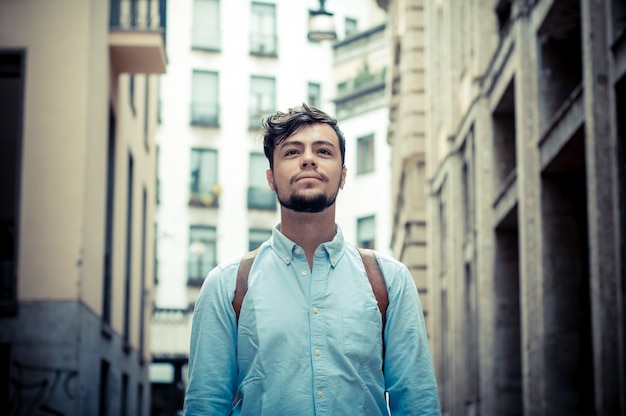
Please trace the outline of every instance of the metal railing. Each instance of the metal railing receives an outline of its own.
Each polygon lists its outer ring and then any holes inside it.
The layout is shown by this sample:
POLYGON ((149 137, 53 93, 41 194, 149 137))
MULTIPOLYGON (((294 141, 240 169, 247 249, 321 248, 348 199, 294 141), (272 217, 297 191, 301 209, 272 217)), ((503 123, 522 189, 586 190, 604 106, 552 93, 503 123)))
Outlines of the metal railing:
POLYGON ((111 29, 132 30, 162 30, 165 36, 166 18, 166 4, 167 0, 110 0, 110 7, 109 26, 111 29))

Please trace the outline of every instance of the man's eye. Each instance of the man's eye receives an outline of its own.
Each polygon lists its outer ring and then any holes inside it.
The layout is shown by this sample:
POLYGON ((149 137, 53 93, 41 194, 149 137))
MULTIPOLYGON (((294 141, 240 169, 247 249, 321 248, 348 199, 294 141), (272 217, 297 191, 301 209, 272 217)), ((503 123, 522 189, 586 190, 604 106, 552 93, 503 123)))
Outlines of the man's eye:
POLYGON ((297 154, 297 151, 292 149, 293 150, 289 150, 285 152, 285 156, 289 156, 297 154))
POLYGON ((320 151, 319 152, 326 155, 330 155, 332 154, 329 150, 325 149, 320 149, 320 151))

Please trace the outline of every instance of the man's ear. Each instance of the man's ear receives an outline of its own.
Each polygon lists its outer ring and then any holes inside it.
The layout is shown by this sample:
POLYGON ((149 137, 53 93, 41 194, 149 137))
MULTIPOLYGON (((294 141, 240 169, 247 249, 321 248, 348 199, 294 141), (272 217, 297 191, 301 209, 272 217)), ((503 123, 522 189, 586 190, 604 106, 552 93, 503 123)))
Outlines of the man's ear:
POLYGON ((271 191, 275 191, 273 177, 273 173, 271 169, 267 169, 266 172, 266 178, 271 191))
POLYGON ((344 166, 342 169, 342 173, 340 185, 340 189, 344 189, 342 188, 344 187, 347 173, 347 168, 344 166))

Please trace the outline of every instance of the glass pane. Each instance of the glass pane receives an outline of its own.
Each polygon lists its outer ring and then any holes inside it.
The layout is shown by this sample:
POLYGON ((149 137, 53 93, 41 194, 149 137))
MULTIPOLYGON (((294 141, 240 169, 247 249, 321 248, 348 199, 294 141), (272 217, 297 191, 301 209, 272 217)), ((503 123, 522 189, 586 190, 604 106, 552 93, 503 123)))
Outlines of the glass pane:
POLYGON ((252 3, 251 13, 252 11, 251 22, 251 26, 252 34, 257 35, 265 35, 274 36, 275 24, 275 5, 271 4, 256 3, 252 3))
POLYGON ((213 150, 203 149, 192 149, 191 162, 191 192, 201 195, 208 195, 213 193, 213 188, 217 181, 217 152, 213 150))
POLYGON ((192 121, 207 124, 217 124, 218 114, 218 74, 214 72, 200 71, 193 71, 192 88, 192 121))
POLYGON ((249 250, 254 250, 259 246, 265 241, 271 237, 272 232, 271 230, 251 229, 249 232, 249 250))
POLYGON ((194 0, 193 16, 192 37, 192 44, 194 47, 218 49, 220 45, 220 28, 219 23, 220 19, 219 10, 219 0, 194 0))
POLYGON ((266 171, 269 167, 269 164, 264 154, 255 153, 250 155, 249 185, 251 187, 263 189, 269 189, 267 182, 266 175, 266 171))
POLYGON ((320 84, 314 83, 308 83, 308 104, 311 106, 315 107, 319 107, 320 105, 321 93, 321 88, 320 84))
POLYGON ((206 275, 216 264, 216 231, 215 227, 197 226, 191 226, 190 231, 189 260, 189 267, 188 271, 190 279, 203 279, 206 275))
POLYGON ((259 123, 262 117, 271 114, 275 112, 275 78, 261 77, 251 76, 251 92, 250 101, 251 105, 250 114, 250 126, 255 125, 259 123))
POLYGON ((368 216, 370 217, 360 218, 357 221, 357 244, 362 247, 369 248, 374 248, 375 236, 375 216, 368 216))
POLYGON ((371 172, 374 171, 374 139, 373 134, 369 136, 360 138, 357 141, 357 172, 358 174, 371 172))

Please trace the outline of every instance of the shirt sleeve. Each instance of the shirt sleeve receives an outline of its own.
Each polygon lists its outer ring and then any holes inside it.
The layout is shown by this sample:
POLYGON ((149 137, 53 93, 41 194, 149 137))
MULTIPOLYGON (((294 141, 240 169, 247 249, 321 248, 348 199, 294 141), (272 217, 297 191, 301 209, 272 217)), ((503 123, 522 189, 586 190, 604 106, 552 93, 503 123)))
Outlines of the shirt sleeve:
POLYGON ((438 391, 433 362, 428 341, 422 307, 414 281, 407 268, 403 265, 388 259, 380 259, 382 269, 386 279, 389 293, 389 304, 386 317, 385 342, 384 373, 386 388, 389 394, 389 405, 392 415, 441 415, 438 391))
POLYGON ((232 305, 236 272, 238 264, 232 264, 223 268, 217 267, 210 272, 203 284, 195 305, 191 330, 188 375, 188 384, 185 396, 184 416, 207 415, 231 415, 237 387, 237 362, 236 358, 237 338, 237 326, 235 314, 232 305))

